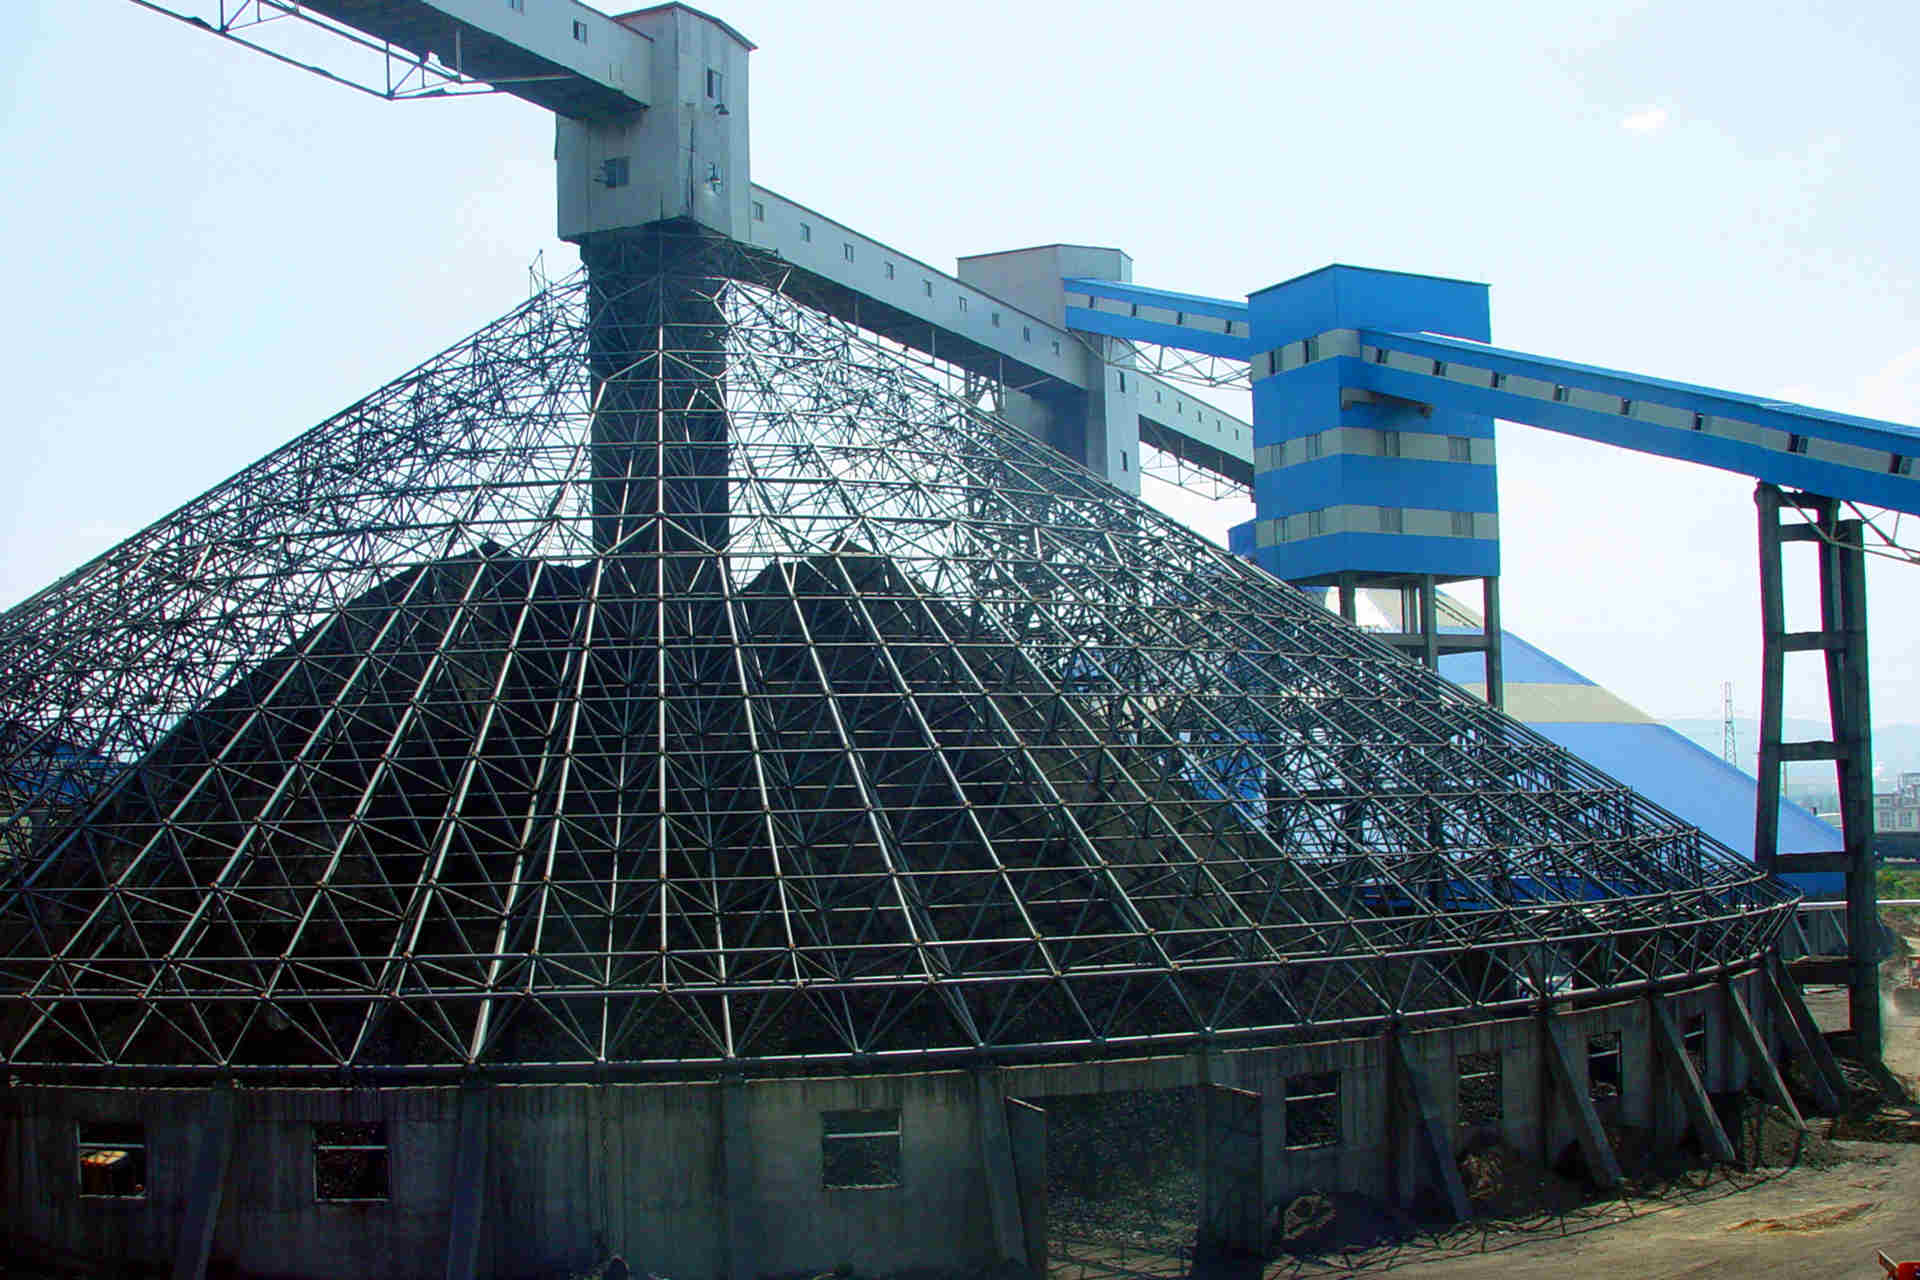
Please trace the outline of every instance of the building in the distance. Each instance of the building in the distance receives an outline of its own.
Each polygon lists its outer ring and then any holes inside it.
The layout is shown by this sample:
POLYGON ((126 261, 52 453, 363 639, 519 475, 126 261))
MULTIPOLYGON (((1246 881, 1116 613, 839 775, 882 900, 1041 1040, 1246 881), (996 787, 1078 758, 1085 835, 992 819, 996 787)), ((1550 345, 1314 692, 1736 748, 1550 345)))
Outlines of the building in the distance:
POLYGON ((1920 772, 1906 772, 1899 775, 1895 788, 1890 791, 1876 793, 1874 799, 1875 830, 1882 832, 1920 831, 1920 772))

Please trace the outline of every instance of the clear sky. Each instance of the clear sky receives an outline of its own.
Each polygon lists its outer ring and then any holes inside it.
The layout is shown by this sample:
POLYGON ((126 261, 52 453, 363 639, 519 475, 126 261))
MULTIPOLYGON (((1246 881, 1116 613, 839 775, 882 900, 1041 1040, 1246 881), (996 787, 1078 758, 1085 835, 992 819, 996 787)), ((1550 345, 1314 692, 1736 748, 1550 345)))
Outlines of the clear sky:
MULTIPOLYGON (((1920 422, 1920 336, 1909 306, 1920 256, 1912 210, 1920 207, 1919 5, 1891 0, 1782 4, 1750 0, 1150 5, 980 2, 963 6, 716 0, 709 8, 751 37, 754 179, 928 261, 1055 240, 1120 246, 1145 284, 1232 298, 1334 260, 1489 281, 1496 341, 1512 347, 1912 423, 1920 422)), ((0 607, 21 598, 523 299, 536 253, 559 275, 578 259, 553 236, 550 118, 509 97, 391 105, 355 94, 119 0, 10 0, 0 62, 0 386, 0 607)), ((1505 424, 1499 438, 1506 620, 1515 631, 1657 716, 1717 716, 1723 679, 1744 716, 1757 711, 1758 629, 1751 482, 1505 424)), ((1870 573, 1875 720, 1920 722, 1920 567, 1883 563, 1870 573)), ((1820 715, 1824 693, 1809 654, 1791 675, 1789 713, 1820 715)))

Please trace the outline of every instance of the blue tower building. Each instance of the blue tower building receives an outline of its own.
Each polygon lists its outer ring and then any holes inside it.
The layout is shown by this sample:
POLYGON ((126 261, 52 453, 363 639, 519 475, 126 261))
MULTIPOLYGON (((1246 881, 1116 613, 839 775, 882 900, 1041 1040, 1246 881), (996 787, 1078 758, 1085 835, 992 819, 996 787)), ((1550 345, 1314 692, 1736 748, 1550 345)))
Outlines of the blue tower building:
MULTIPOLYGON (((1490 415, 1406 399, 1368 386, 1377 368, 1393 368, 1412 357, 1367 341, 1362 331, 1417 332, 1488 343, 1491 337, 1486 284, 1335 264, 1256 292, 1249 297, 1246 314, 1253 409, 1255 519, 1233 529, 1230 547, 1295 586, 1333 588, 1343 615, 1353 619, 1357 591, 1386 588, 1400 593, 1399 629, 1387 638, 1434 666, 1443 652, 1481 651, 1485 656, 1487 697, 1501 703, 1498 588, 1499 545, 1493 420, 1490 415), (1438 626, 1436 590, 1443 583, 1478 579, 1482 585, 1486 629, 1476 634, 1438 626)), ((1445 361, 1423 359, 1418 372, 1446 377, 1445 361)))

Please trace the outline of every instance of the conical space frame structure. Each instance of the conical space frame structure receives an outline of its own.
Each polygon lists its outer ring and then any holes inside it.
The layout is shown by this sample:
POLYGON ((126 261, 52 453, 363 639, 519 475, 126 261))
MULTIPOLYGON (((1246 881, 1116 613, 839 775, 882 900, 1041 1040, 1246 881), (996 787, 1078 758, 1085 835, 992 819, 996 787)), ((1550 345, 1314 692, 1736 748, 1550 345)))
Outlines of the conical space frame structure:
POLYGON ((1296 1038, 1656 982, 1752 957, 1780 927, 1788 896, 1720 846, 1283 586, 951 393, 908 359, 784 295, 779 266, 723 244, 658 236, 561 283, 0 617, 0 1053, 12 1072, 493 1073, 586 1078, 913 1060, 1034 1058, 1296 1038))

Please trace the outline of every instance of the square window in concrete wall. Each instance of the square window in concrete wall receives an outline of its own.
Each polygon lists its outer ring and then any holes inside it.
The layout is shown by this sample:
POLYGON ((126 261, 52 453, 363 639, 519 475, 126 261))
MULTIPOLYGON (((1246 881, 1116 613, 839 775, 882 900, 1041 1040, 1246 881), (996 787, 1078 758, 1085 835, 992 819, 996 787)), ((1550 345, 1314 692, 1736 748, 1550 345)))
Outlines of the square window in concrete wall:
POLYGON ((1465 1126, 1498 1126, 1503 1117, 1502 1058, 1498 1052, 1466 1052, 1456 1056, 1457 1079, 1458 1123, 1465 1126))
POLYGON ((1706 1018, 1704 1014, 1695 1014, 1682 1019, 1681 1026, 1683 1050, 1691 1061, 1696 1072, 1704 1083, 1706 1079, 1706 1018))
POLYGON ((390 1199, 390 1153, 384 1123, 367 1124, 315 1124, 314 1129, 313 1158, 315 1198, 318 1202, 381 1203, 390 1199))
POLYGON ((836 1110, 822 1113, 822 1187, 829 1189, 873 1189, 897 1186, 901 1184, 901 1136, 899 1109, 836 1110))
POLYGON ((1338 1146, 1341 1140, 1339 1072, 1321 1072, 1287 1077, 1286 1081, 1285 1136, 1287 1149, 1308 1149, 1338 1146))
POLYGON ((147 1194, 147 1153, 143 1124, 122 1122, 83 1122, 77 1126, 77 1160, 79 1193, 82 1197, 113 1199, 145 1199, 147 1194))
POLYGON ((1624 1082, 1621 1034, 1617 1031, 1588 1035, 1588 1081, 1590 1097, 1603 1120, 1618 1123, 1624 1082))

